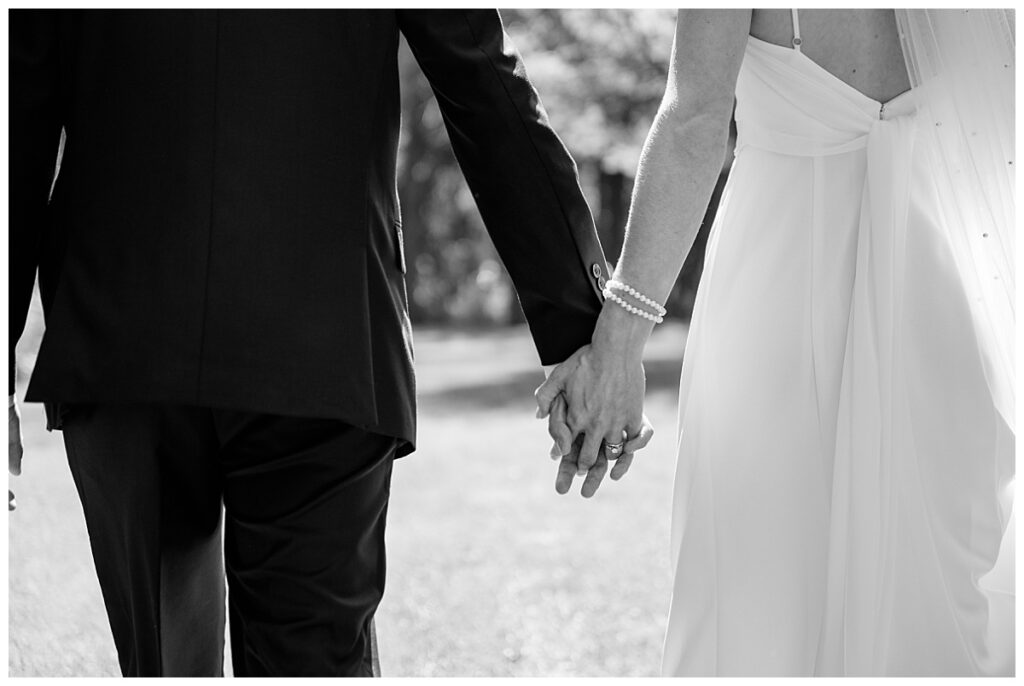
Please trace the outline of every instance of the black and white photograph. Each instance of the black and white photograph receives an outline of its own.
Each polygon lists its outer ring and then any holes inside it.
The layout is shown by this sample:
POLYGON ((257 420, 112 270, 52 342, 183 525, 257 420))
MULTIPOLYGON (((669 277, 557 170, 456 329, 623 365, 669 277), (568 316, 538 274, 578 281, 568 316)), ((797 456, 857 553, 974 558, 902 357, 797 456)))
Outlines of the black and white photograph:
POLYGON ((318 1, 310 4, 72 8, 17 2, 6 9, 9 464, 7 528, 7 677, 1015 677, 1016 255, 1015 10, 966 8, 360 7, 318 1))

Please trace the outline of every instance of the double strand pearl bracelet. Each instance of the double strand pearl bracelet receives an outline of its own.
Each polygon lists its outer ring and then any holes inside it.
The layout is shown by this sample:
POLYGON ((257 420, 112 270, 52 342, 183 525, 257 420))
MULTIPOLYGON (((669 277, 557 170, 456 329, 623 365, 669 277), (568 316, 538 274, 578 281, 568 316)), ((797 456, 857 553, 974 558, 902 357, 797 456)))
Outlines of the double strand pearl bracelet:
POLYGON ((665 308, 654 300, 646 296, 627 284, 617 280, 613 279, 607 282, 608 289, 616 290, 622 290, 637 300, 653 309, 657 315, 662 317, 668 312, 665 308))
POLYGON ((662 313, 656 314, 639 308, 628 302, 613 292, 610 286, 611 282, 609 282, 603 292, 604 296, 623 308, 630 313, 644 318, 656 324, 664 322, 664 309, 658 306, 662 313))

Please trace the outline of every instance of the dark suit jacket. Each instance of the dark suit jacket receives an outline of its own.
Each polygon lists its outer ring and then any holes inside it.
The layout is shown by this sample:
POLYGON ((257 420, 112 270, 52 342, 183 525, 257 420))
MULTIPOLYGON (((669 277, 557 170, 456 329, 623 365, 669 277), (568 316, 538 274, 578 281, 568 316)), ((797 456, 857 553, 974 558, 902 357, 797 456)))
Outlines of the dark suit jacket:
POLYGON ((489 232, 514 282, 543 363, 559 362, 589 340, 600 305, 600 279, 605 263, 573 161, 553 131, 495 10, 429 11, 10 11, 10 353, 22 331, 37 265, 48 325, 26 399, 38 401, 126 403, 161 402, 338 419, 412 442, 415 430, 414 379, 396 179, 400 110, 396 54, 401 31, 433 87, 458 159, 489 232), (67 139, 58 179, 48 200, 61 128, 67 139))

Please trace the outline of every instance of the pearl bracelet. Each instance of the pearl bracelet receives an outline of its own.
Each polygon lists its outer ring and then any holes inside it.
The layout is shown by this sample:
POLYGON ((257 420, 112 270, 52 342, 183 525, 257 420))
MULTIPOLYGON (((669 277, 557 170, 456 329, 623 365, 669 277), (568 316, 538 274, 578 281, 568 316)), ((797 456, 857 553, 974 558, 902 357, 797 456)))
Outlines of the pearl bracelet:
POLYGON ((668 312, 664 307, 652 299, 639 292, 627 284, 617 280, 613 279, 608 281, 606 285, 610 289, 616 289, 624 291, 640 302, 654 309, 658 315, 663 317, 668 312))
POLYGON ((634 306, 614 293, 611 289, 606 287, 603 292, 604 296, 625 309, 632 314, 642 317, 657 324, 664 322, 663 315, 657 314, 653 314, 647 311, 634 306))

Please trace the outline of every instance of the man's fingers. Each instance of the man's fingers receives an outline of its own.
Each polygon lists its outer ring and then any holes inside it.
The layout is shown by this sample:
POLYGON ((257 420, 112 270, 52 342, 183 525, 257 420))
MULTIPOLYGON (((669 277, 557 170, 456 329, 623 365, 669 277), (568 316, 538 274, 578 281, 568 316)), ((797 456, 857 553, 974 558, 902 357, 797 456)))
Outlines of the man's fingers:
POLYGON ((562 456, 556 477, 555 488, 558 493, 563 495, 567 493, 571 487, 573 480, 576 475, 576 463, 573 455, 562 456))
POLYGON ((572 433, 566 422, 566 403, 563 395, 559 394, 552 403, 548 423, 548 431, 555 444, 551 453, 552 460, 569 453, 572 447, 573 439, 572 433))
POLYGON ((551 369, 544 383, 536 389, 535 395, 538 405, 537 418, 545 418, 550 411, 550 406, 556 396, 565 389, 580 364, 580 360, 590 346, 586 345, 576 351, 560 364, 551 369))
POLYGON ((548 377, 536 390, 534 394, 538 407, 537 418, 545 418, 550 413, 552 404, 561 393, 568 377, 568 372, 564 364, 554 368, 548 377))
POLYGON ((585 434, 577 463, 577 473, 581 476, 586 474, 596 463, 602 447, 603 438, 601 432, 597 431, 592 431, 585 434))
POLYGON ((589 471, 581 489, 581 493, 583 497, 588 498, 592 497, 598 489, 607 471, 608 461, 603 455, 599 456, 595 465, 589 471))
POLYGON ((610 478, 617 481, 628 472, 634 457, 633 453, 624 452, 621 457, 617 460, 610 473, 610 478))
POLYGON ((577 465, 576 464, 583 437, 579 436, 575 440, 568 453, 562 457, 556 478, 556 491, 561 494, 567 493, 571 487, 574 478, 576 474, 577 465))

